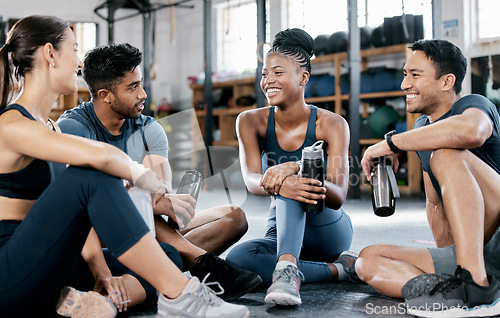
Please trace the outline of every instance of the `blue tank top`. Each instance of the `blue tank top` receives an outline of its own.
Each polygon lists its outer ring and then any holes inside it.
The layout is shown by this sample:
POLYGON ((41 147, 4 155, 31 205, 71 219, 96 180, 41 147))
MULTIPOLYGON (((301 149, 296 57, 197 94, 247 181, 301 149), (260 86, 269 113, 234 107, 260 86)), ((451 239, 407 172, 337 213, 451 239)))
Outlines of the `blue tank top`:
MULTIPOLYGON (((51 172, 50 163, 39 159, 35 158, 29 165, 19 171, 8 173, 0 173, 0 196, 22 199, 32 200, 37 199, 50 183, 51 181, 51 172)), ((33 120, 35 120, 25 108, 18 104, 14 104, 5 108, 0 114, 13 109, 18 110, 23 116, 33 120)))
MULTIPOLYGON (((262 156, 262 174, 266 171, 268 167, 286 162, 297 161, 301 159, 303 147, 310 146, 316 142, 316 135, 315 131, 316 127, 317 107, 313 105, 310 105, 311 109, 305 139, 301 147, 293 151, 288 151, 284 150, 279 146, 275 130, 275 106, 272 106, 269 111, 264 149, 262 156)), ((325 153, 325 164, 326 162, 326 151, 325 153)))

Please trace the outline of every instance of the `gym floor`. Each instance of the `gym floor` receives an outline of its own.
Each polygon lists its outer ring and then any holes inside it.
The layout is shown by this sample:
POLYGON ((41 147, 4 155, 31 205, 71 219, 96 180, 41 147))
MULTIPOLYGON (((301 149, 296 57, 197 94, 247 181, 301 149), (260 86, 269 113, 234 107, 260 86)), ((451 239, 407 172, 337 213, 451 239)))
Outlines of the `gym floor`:
MULTIPOLYGON (((401 300, 385 297, 367 285, 358 285, 346 283, 324 283, 320 284, 304 284, 301 288, 302 305, 293 307, 281 307, 268 304, 264 302, 266 288, 262 287, 253 292, 242 297, 233 303, 246 305, 250 311, 250 317, 411 317, 405 314, 404 307, 401 300)), ((354 229, 354 236, 351 250, 357 252, 366 246, 379 243, 421 247, 430 247, 434 245, 431 233, 427 225, 425 213, 425 199, 423 195, 412 197, 401 198, 397 201, 395 215, 383 218, 373 215, 369 193, 363 193, 361 199, 353 200, 347 200, 343 209, 350 215, 354 229)), ((246 213, 250 228, 241 241, 264 236, 265 231, 267 210, 269 205, 269 198, 252 196, 243 189, 229 191, 232 202, 241 206, 246 213)), ((200 206, 205 202, 210 202, 210 206, 222 204, 227 204, 228 196, 224 190, 212 190, 216 187, 208 186, 203 190, 198 201, 200 206)), ((155 317, 155 307, 144 311, 133 311, 121 316, 126 317, 155 317)))

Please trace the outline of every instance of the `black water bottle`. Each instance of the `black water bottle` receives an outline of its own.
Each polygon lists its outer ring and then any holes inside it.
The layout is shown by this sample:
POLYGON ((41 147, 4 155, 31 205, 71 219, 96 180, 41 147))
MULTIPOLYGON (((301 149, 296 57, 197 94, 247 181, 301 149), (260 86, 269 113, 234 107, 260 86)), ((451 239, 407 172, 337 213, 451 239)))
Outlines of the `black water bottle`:
MULTIPOLYGON (((302 163, 301 169, 302 173, 302 177, 307 178, 315 179, 320 181, 323 187, 324 185, 324 162, 323 141, 317 141, 311 146, 304 148, 302 152, 302 163)), ((316 205, 304 203, 301 204, 305 212, 312 213, 318 213, 322 212, 325 208, 325 200, 323 199, 318 200, 316 205)))

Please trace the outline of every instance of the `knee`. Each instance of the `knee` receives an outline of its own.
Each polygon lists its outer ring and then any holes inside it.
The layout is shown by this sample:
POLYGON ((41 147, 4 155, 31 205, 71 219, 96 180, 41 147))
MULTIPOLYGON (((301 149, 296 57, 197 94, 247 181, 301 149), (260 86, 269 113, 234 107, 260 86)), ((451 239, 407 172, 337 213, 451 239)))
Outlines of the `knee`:
POLYGON ((376 245, 372 245, 374 246, 369 246, 364 248, 359 254, 357 261, 356 259, 355 268, 356 272, 360 279, 366 282, 373 277, 374 271, 373 265, 375 264, 376 260, 380 255, 379 251, 379 247, 376 245))
POLYGON ((87 184, 91 185, 107 187, 114 186, 124 186, 120 178, 116 177, 95 169, 86 167, 70 166, 60 173, 56 180, 61 179, 66 179, 69 184, 80 185, 80 184, 84 185, 87 184))
POLYGON ((436 174, 440 172, 449 168, 453 167, 452 163, 456 160, 462 160, 462 156, 465 150, 451 149, 438 149, 433 151, 430 159, 430 163, 433 173, 436 174))
POLYGON ((226 215, 227 221, 231 223, 229 228, 233 229, 235 236, 239 238, 238 239, 245 235, 248 230, 248 224, 245 213, 244 212, 241 208, 233 206, 230 206, 231 212, 226 215))
POLYGON ((181 270, 183 270, 183 263, 182 258, 180 254, 176 248, 169 244, 161 242, 159 242, 160 247, 162 248, 165 253, 174 264, 181 270))
POLYGON ((249 264, 249 262, 251 259, 249 252, 245 245, 246 245, 246 243, 242 243, 242 244, 236 246, 230 250, 225 259, 230 263, 235 265, 239 267, 245 267, 245 264, 249 264))

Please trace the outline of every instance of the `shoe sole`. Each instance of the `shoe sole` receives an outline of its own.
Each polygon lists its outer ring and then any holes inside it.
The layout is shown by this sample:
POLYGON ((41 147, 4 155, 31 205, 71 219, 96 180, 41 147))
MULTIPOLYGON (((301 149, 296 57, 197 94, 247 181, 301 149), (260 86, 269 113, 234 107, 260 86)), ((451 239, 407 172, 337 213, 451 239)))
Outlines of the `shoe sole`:
POLYGON ((96 292, 90 291, 83 294, 71 287, 66 286, 61 291, 60 297, 56 306, 56 312, 60 315, 65 317, 80 318, 86 318, 90 317, 95 318, 111 318, 116 317, 117 312, 115 307, 107 298, 96 292))
MULTIPOLYGON (((174 317, 184 317, 182 313, 178 312, 175 312, 177 313, 173 315, 167 311, 159 310, 158 309, 156 316, 155 314, 155 318, 159 318, 174 317)), ((243 318, 247 318, 250 316, 250 312, 247 310, 244 316, 240 317, 243 318)), ((189 317, 191 316, 187 316, 185 317, 189 317)), ((232 318, 234 318, 233 316, 232 318)), ((237 318, 239 318, 238 316, 237 318)))
POLYGON ((452 276, 444 274, 422 274, 412 279, 405 284, 402 288, 401 292, 403 298, 407 300, 422 296, 422 295, 427 294, 436 286, 440 283, 452 276))
POLYGON ((284 306, 291 306, 298 305, 302 304, 300 296, 295 296, 287 293, 279 292, 273 292, 268 294, 267 294, 264 300, 267 304, 268 303, 284 306))
POLYGON ((233 293, 227 295, 223 294, 219 296, 221 298, 226 301, 229 301, 237 299, 246 294, 252 291, 263 283, 263 281, 260 276, 256 276, 253 280, 249 282, 241 288, 241 290, 233 292, 233 293))
POLYGON ((489 305, 482 305, 471 308, 463 307, 450 307, 450 309, 442 311, 432 311, 418 310, 411 308, 412 307, 407 308, 407 313, 413 315, 420 317, 491 317, 496 316, 500 314, 500 298, 493 303, 489 305))

